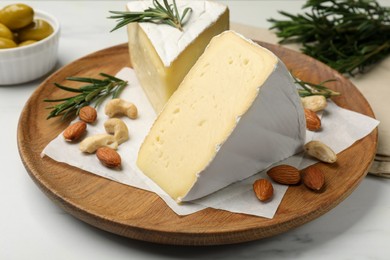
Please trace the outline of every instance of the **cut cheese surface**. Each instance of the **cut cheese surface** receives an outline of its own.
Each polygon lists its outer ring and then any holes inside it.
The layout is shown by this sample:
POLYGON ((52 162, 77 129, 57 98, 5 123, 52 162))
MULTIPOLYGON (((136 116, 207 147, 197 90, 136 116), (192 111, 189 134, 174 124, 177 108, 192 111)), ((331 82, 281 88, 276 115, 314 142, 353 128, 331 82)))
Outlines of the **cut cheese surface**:
MULTIPOLYGON (((187 7, 192 7, 192 12, 184 26, 182 31, 168 25, 149 23, 132 23, 128 25, 129 49, 131 63, 144 90, 156 112, 160 112, 163 107, 198 58, 203 52, 212 37, 221 33, 229 28, 229 12, 227 7, 219 3, 208 1, 177 1, 179 13, 187 7)), ((127 8, 131 11, 142 11, 153 5, 152 1, 133 1, 128 3, 127 8)))
POLYGON ((139 151, 137 164, 140 169, 174 199, 178 201, 194 200, 216 191, 234 182, 248 177, 269 166, 298 152, 302 147, 305 136, 305 123, 302 106, 292 78, 284 66, 273 53, 231 31, 227 31, 214 38, 168 102, 156 120, 139 151))

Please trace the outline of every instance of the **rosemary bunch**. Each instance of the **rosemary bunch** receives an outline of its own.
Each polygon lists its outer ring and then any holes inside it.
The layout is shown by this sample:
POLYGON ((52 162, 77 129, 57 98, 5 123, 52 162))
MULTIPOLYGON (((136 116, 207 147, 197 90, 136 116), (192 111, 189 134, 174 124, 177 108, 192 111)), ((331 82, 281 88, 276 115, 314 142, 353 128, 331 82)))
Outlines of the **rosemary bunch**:
POLYGON ((183 29, 183 23, 186 16, 188 14, 193 10, 189 7, 184 9, 183 13, 180 16, 175 0, 173 0, 173 4, 169 4, 167 0, 163 0, 163 5, 157 0, 153 0, 154 7, 150 7, 142 12, 134 12, 112 11, 109 13, 116 14, 107 18, 118 19, 118 23, 111 31, 111 32, 120 28, 130 23, 135 22, 144 22, 161 23, 169 25, 174 27, 182 31, 183 29))
POLYGON ((110 94, 113 98, 117 98, 125 87, 127 86, 127 82, 113 76, 103 73, 98 74, 103 77, 103 79, 99 79, 83 77, 68 77, 67 80, 79 82, 88 84, 78 88, 73 88, 58 84, 59 83, 53 83, 56 87, 69 92, 79 93, 73 96, 59 99, 45 99, 44 102, 63 102, 46 108, 51 110, 47 118, 48 119, 53 117, 62 116, 63 119, 71 115, 78 115, 80 109, 83 107, 95 102, 95 107, 99 106, 110 94))
POLYGON ((310 11, 303 14, 294 15, 283 11, 278 12, 289 19, 287 20, 268 19, 272 24, 271 29, 277 29, 276 35, 281 38, 280 43, 296 42, 302 44, 302 52, 319 60, 327 64, 331 67, 342 73, 348 73, 352 75, 365 72, 367 68, 376 63, 385 57, 390 53, 390 7, 382 7, 374 0, 308 0, 302 8, 310 8, 310 11))

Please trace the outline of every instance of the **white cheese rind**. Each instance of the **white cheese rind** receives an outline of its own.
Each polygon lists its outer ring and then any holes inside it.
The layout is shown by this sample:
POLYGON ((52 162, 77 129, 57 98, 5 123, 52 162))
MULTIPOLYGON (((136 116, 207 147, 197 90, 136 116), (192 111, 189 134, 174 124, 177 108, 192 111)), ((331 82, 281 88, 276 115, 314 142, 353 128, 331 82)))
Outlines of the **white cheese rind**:
MULTIPOLYGON (((156 51, 161 59, 164 65, 168 67, 202 32, 211 25, 216 22, 219 17, 225 12, 227 8, 225 5, 211 1, 182 1, 178 0, 177 3, 179 13, 182 14, 183 10, 188 7, 193 8, 188 20, 186 18, 183 32, 171 26, 163 24, 145 23, 140 23, 140 26, 148 36, 151 42, 155 47, 156 51)), ((127 4, 128 10, 135 11, 143 11, 148 8, 153 6, 153 1, 132 1, 127 4)))
POLYGON ((237 124, 234 130, 225 143, 221 145, 217 154, 206 169, 198 174, 198 178, 194 185, 184 198, 179 199, 182 201, 189 201, 197 199, 207 195, 227 186, 237 181, 245 179, 277 162, 289 157, 301 151, 305 141, 306 125, 302 106, 291 76, 283 63, 279 60, 273 72, 259 89, 259 94, 248 111, 242 117, 237 119, 237 124))

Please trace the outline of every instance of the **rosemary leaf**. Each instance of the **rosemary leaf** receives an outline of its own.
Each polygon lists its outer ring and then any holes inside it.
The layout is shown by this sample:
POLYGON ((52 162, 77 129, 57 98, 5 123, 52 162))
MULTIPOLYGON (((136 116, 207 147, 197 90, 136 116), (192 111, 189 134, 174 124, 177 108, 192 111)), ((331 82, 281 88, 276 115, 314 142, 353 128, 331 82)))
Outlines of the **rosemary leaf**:
POLYGON ((109 93, 105 93, 107 94, 102 94, 96 99, 95 104, 95 108, 96 108, 101 105, 101 104, 109 95, 109 93))
POLYGON ((103 89, 99 88, 95 90, 90 92, 85 96, 84 100, 87 102, 91 102, 91 100, 93 100, 102 90, 103 89))
POLYGON ((66 79, 70 81, 74 81, 81 82, 97 84, 104 84, 105 82, 105 81, 97 79, 84 77, 67 77, 66 79))
POLYGON ((124 81, 114 76, 104 73, 99 73, 99 75, 100 75, 111 80, 112 81, 118 82, 122 82, 123 83, 124 81))
POLYGON ((95 89, 100 86, 104 86, 107 84, 105 83, 99 85, 98 84, 86 85, 79 88, 80 90, 85 91, 91 91, 95 89))
POLYGON ((122 92, 126 85, 124 84, 120 84, 122 85, 118 85, 118 86, 115 90, 114 92, 113 90, 112 98, 114 99, 119 97, 119 96, 122 92))
POLYGON ((71 92, 83 92, 79 89, 77 89, 64 86, 57 83, 54 83, 56 87, 57 87, 66 91, 71 92))

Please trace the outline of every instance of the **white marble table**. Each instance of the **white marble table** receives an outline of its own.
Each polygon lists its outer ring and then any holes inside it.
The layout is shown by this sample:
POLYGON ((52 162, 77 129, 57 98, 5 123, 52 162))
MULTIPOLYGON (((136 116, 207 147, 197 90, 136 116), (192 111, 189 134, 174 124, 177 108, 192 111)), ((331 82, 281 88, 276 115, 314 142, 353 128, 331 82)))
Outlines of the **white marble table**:
MULTIPOLYGON (((368 176, 352 194, 337 207, 321 217, 303 226, 274 237, 248 243, 227 246, 192 248, 159 245, 123 238, 92 227, 72 217, 49 200, 38 188, 29 177, 19 157, 16 140, 18 118, 26 101, 43 79, 16 86, 0 86, 0 120, 1 124, 0 137, 0 185, 0 259, 169 259, 180 258, 263 259, 389 259, 390 255, 389 239, 390 235, 390 180, 368 176)), ((59 52, 59 67, 94 51, 125 42, 127 38, 125 30, 109 33, 114 23, 106 19, 109 10, 122 10, 127 1, 98 1, 22 1, 36 8, 49 12, 58 18, 63 26, 59 52)), ((282 9, 292 12, 298 12, 304 1, 220 1, 228 4, 231 10, 231 21, 261 27, 268 27, 267 18, 278 17, 277 11, 282 9)), ((0 7, 13 2, 1 0, 0 7)), ((382 4, 390 6, 390 0, 381 0, 382 4)))

